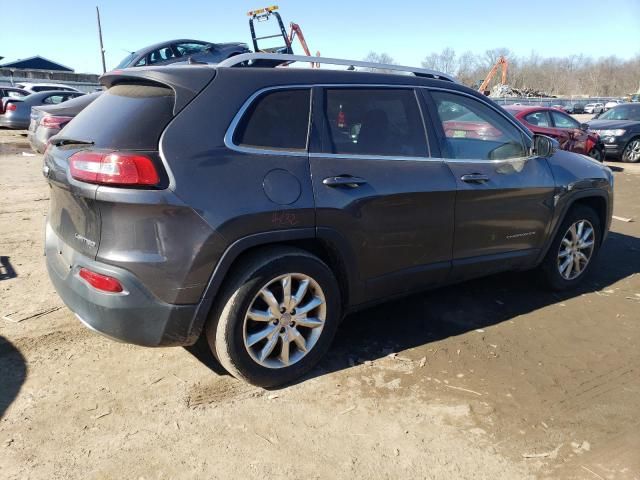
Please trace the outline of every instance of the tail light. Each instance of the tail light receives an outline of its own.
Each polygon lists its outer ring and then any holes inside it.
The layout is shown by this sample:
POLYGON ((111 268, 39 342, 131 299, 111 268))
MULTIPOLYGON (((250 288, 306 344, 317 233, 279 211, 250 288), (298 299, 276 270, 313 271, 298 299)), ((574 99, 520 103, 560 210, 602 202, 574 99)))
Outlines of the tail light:
POLYGON ((140 154, 120 152, 106 152, 82 151, 72 155, 69 160, 71 174, 74 179, 89 183, 108 185, 133 186, 154 186, 158 184, 160 179, 153 161, 148 157, 140 154))
POLYGON ((68 123, 74 117, 62 116, 44 116, 40 121, 40 125, 45 128, 54 129, 61 129, 63 124, 68 123))
POLYGON ((7 103, 5 109, 5 111, 13 111, 17 110, 17 106, 13 103, 7 103))
POLYGON ((80 277, 93 287, 99 290, 112 293, 118 293, 123 292, 123 288, 120 282, 115 278, 94 272, 85 268, 81 268, 79 272, 80 277))

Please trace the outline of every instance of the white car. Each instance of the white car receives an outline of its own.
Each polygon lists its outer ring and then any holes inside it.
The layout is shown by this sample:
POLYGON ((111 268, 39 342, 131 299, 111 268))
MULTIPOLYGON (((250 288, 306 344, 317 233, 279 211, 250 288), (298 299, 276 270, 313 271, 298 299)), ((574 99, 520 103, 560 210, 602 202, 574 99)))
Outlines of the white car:
POLYGON ((53 90, 62 91, 80 92, 79 90, 68 85, 52 83, 36 83, 24 82, 14 85, 17 87, 30 92, 34 93, 53 90))
POLYGON ((623 103, 625 103, 619 100, 613 100, 606 103, 604 108, 605 110, 606 111, 614 107, 623 103))
POLYGON ((600 103, 590 103, 586 105, 585 104, 584 111, 585 113, 592 114, 602 113, 604 110, 604 104, 600 103))

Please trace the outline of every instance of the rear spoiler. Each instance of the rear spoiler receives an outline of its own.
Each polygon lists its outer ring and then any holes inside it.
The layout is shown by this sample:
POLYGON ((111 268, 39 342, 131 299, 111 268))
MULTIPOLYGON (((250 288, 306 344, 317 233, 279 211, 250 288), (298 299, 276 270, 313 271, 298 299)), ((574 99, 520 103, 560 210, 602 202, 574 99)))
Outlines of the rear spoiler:
POLYGON ((157 84, 171 88, 175 96, 175 101, 173 113, 175 115, 181 110, 208 84, 212 81, 215 76, 216 70, 207 65, 168 65, 157 67, 135 67, 107 72, 100 77, 101 84, 107 88, 114 86, 120 83, 146 83, 157 84))

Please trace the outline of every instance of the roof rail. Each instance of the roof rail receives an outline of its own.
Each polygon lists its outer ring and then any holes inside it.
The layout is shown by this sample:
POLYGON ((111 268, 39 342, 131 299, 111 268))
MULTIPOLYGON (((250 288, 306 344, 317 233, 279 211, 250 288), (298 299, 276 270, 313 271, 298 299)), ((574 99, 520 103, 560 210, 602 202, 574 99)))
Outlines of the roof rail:
POLYGON ((218 67, 224 67, 247 66, 247 64, 257 67, 273 67, 281 65, 286 65, 297 62, 350 66, 410 73, 416 76, 438 79, 454 82, 456 82, 455 78, 445 73, 433 70, 390 64, 321 57, 271 53, 246 53, 233 56, 217 64, 218 67))

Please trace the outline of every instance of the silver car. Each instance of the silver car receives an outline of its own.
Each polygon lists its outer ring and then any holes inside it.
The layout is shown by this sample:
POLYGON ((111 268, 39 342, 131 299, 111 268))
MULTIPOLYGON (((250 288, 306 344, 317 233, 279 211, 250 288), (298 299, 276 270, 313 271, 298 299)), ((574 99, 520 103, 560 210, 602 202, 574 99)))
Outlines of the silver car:
POLYGON ((196 62, 217 63, 232 56, 250 52, 248 46, 244 43, 237 42, 216 44, 197 40, 179 39, 155 44, 141 49, 128 55, 117 65, 116 69, 154 65, 161 65, 188 61, 189 57, 196 62))
POLYGON ((0 127, 4 127, 14 129, 26 129, 29 127, 31 110, 32 107, 43 105, 55 105, 76 97, 84 95, 85 93, 69 91, 47 91, 36 93, 20 98, 11 98, 5 101, 4 108, 4 113, 0 114, 0 127))
POLYGON ((584 106, 584 113, 593 114, 598 114, 603 112, 604 110, 604 104, 600 103, 590 103, 584 106))

